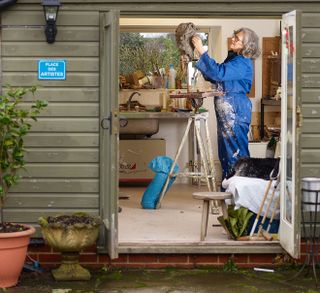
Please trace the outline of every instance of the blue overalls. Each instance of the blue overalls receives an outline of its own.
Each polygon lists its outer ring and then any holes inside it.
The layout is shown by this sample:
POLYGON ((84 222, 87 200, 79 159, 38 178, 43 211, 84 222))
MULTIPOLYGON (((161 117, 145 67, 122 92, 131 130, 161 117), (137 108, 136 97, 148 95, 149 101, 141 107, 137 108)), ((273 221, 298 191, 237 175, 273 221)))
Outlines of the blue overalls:
POLYGON ((230 51, 227 58, 223 63, 219 64, 206 53, 202 55, 196 65, 206 80, 217 84, 218 88, 224 92, 224 95, 215 97, 214 102, 217 121, 218 153, 223 172, 222 177, 223 180, 240 157, 250 157, 248 146, 248 135, 251 118, 252 105, 250 99, 245 95, 250 92, 253 76, 253 63, 251 59, 230 51))

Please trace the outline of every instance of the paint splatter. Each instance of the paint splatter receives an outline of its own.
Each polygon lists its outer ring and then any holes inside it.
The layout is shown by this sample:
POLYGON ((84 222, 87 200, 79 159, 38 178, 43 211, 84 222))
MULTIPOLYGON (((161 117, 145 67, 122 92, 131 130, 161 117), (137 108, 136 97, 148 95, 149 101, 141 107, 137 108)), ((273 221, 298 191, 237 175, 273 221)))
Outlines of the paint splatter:
POLYGON ((221 128, 223 137, 234 136, 233 128, 235 121, 236 116, 233 105, 229 103, 227 99, 221 99, 217 98, 215 101, 215 107, 217 116, 220 121, 219 126, 223 127, 221 128))
POLYGON ((236 149, 238 150, 233 154, 233 158, 235 158, 239 155, 240 151, 240 149, 236 149))

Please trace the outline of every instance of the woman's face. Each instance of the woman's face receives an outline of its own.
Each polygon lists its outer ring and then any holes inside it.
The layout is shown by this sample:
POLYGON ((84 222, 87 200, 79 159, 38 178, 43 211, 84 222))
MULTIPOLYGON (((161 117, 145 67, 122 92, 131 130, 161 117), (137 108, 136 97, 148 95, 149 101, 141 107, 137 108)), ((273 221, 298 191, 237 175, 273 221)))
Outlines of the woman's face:
POLYGON ((235 52, 238 53, 244 48, 243 39, 244 41, 244 32, 242 31, 239 32, 233 35, 231 44, 230 49, 235 52))

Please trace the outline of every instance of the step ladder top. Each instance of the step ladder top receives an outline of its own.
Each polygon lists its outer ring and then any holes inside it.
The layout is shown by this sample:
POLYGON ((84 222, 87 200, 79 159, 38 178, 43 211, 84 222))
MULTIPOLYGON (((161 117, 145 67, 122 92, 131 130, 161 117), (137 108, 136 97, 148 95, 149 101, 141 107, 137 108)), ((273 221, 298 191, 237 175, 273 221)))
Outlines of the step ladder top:
POLYGON ((201 200, 221 200, 230 199, 232 198, 232 194, 228 192, 215 192, 206 191, 202 192, 195 192, 191 195, 193 195, 193 198, 201 200))

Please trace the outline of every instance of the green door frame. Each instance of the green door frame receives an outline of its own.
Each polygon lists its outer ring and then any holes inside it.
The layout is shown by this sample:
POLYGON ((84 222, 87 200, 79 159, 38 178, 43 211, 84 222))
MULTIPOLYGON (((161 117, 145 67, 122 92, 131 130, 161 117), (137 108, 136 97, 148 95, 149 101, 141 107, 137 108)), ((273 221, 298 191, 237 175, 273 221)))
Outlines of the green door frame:
POLYGON ((115 10, 111 10, 107 12, 101 12, 100 17, 100 127, 100 138, 99 142, 100 148, 100 213, 104 225, 101 226, 100 237, 98 243, 98 252, 108 252, 111 259, 118 257, 118 206, 117 202, 118 196, 118 147, 119 143, 118 132, 118 77, 118 67, 119 21, 119 11, 115 10))

